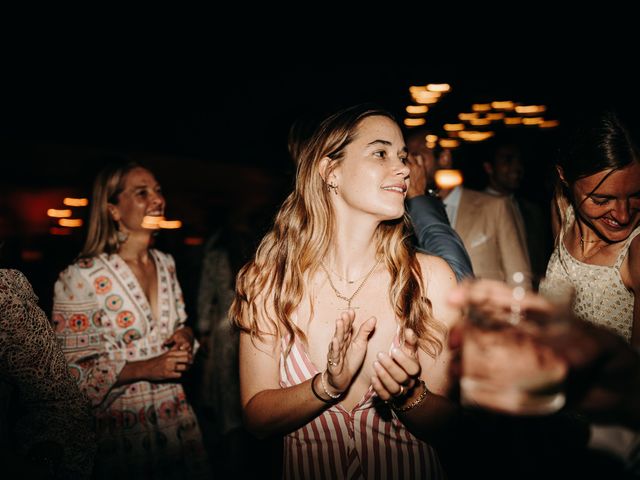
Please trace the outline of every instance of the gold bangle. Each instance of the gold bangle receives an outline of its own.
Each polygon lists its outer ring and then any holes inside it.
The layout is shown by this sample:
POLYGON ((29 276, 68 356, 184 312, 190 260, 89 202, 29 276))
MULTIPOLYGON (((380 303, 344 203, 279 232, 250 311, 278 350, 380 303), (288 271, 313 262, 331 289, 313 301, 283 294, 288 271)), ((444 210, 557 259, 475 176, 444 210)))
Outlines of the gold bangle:
POLYGON ((389 402, 392 409, 397 412, 406 412, 418 406, 423 403, 426 397, 429 392, 424 381, 421 379, 419 379, 419 383, 423 386, 423 390, 419 396, 414 401, 409 404, 404 406, 400 406, 396 404, 396 403, 392 398, 389 402))

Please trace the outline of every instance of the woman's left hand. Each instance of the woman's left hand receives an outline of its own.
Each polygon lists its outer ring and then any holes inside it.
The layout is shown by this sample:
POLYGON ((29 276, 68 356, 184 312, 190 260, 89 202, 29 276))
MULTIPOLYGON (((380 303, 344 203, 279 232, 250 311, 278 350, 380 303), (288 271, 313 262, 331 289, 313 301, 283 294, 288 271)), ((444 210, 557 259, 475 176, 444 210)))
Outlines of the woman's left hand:
POLYGON ((170 350, 177 350, 191 352, 193 351, 193 347, 194 337, 192 331, 190 327, 182 327, 174 332, 168 339, 163 342, 163 346, 172 348, 170 350))
POLYGON ((374 362, 374 369, 376 373, 371 379, 372 387, 382 401, 387 401, 393 398, 398 399, 406 396, 418 383, 418 378, 421 371, 421 367, 418 358, 418 340, 412 329, 405 329, 405 341, 401 346, 392 348, 391 355, 381 352, 377 354, 377 361, 374 362))

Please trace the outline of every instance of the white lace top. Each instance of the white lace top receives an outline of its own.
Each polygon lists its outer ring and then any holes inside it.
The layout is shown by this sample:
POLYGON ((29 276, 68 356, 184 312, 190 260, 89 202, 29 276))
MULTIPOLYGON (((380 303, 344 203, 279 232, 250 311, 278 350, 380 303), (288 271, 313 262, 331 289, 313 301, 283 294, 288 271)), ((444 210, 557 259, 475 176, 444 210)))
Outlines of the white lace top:
POLYGON ((626 288, 621 278, 620 269, 631 242, 640 232, 640 227, 636 228, 626 240, 613 265, 609 266, 592 265, 584 263, 571 256, 564 244, 564 235, 574 221, 574 214, 573 207, 569 206, 566 213, 566 221, 561 230, 558 243, 548 263, 544 284, 539 287, 542 294, 553 292, 555 283, 557 289, 559 282, 570 282, 575 289, 575 297, 573 305, 574 311, 578 317, 591 322, 609 328, 630 342, 632 332, 634 299, 634 294, 626 288))

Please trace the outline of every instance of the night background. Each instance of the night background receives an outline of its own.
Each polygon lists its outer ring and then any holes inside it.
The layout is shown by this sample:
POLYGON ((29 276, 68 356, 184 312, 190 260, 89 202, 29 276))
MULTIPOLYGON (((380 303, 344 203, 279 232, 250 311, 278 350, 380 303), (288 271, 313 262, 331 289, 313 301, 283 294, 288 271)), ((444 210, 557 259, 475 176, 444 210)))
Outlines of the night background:
MULTIPOLYGON (((561 127, 544 131, 535 127, 496 128, 497 135, 515 136, 524 145, 527 170, 523 194, 545 204, 552 180, 549 174, 563 128, 592 103, 611 102, 630 114, 638 110, 640 96, 632 85, 632 76, 620 69, 595 76, 590 67, 562 73, 537 65, 513 67, 500 65, 468 66, 413 66, 373 63, 361 64, 218 65, 210 74, 185 69, 178 74, 168 67, 147 70, 144 74, 112 69, 64 75, 45 70, 20 78, 11 78, 0 95, 0 153, 2 160, 0 179, 0 239, 4 241, 0 257, 3 266, 21 268, 32 281, 45 311, 49 311, 53 284, 59 271, 72 261, 83 243, 84 228, 69 229, 62 236, 50 233, 57 223, 45 214, 48 208, 62 208, 63 197, 90 197, 92 180, 106 160, 115 156, 141 161, 157 174, 167 198, 167 218, 182 220, 182 229, 162 231, 157 239, 157 246, 175 255, 188 306, 197 289, 203 242, 237 209, 262 207, 269 217, 291 187, 294 169, 287 152, 287 133, 294 120, 306 125, 343 106, 372 100, 391 110, 402 121, 405 107, 411 103, 408 86, 447 82, 453 90, 427 113, 427 125, 442 135, 441 124, 457 121, 457 113, 470 110, 471 104, 503 100, 548 106, 545 118, 558 119, 561 127)), ((461 161, 467 185, 477 188, 485 186, 478 146, 465 144, 453 154, 461 161)), ((74 208, 74 216, 86 219, 87 208, 74 208)), ((639 121, 632 119, 634 129, 639 121)))

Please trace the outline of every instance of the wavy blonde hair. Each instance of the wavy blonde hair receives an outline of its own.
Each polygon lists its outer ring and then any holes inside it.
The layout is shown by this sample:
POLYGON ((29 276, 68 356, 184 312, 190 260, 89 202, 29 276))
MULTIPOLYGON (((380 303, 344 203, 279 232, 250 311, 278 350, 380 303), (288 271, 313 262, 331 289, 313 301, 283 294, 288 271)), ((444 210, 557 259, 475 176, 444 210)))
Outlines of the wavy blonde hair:
POLYGON ((91 258, 103 253, 111 254, 117 253, 120 244, 118 240, 118 228, 108 211, 108 204, 118 204, 120 194, 124 188, 124 183, 128 173, 137 168, 146 168, 135 162, 113 163, 101 170, 94 181, 90 214, 87 237, 79 258, 91 258))
MULTIPOLYGON (((298 148, 296 184, 293 192, 287 197, 275 218, 274 227, 261 241, 254 259, 241 269, 236 280, 236 295, 230 310, 230 317, 240 329, 250 334, 254 340, 265 335, 275 335, 277 339, 289 335, 287 354, 297 334, 306 341, 304 334, 290 319, 305 295, 305 281, 318 270, 320 263, 328 252, 335 225, 335 217, 329 198, 330 194, 319 172, 319 164, 326 156, 332 160, 329 168, 333 168, 344 159, 345 149, 354 139, 361 121, 367 117, 382 116, 395 120, 388 111, 365 105, 360 105, 340 111, 323 121, 309 140, 298 148)), ((376 250, 391 276, 389 299, 402 327, 413 329, 419 339, 420 348, 434 357, 441 351, 444 326, 433 317, 431 303, 426 297, 426 288, 422 281, 421 268, 410 239, 412 229, 406 214, 401 219, 381 222, 374 235, 376 250)))

